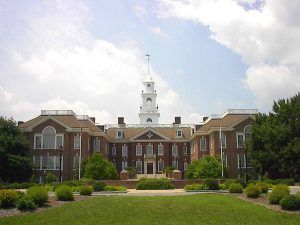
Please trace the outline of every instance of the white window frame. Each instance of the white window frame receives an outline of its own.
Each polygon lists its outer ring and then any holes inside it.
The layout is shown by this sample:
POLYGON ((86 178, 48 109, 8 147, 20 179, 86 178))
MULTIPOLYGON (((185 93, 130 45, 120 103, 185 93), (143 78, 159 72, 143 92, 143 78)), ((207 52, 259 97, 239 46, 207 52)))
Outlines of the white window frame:
POLYGON ((116 156, 116 146, 112 146, 112 151, 111 152, 112 156, 116 156))
POLYGON ((128 157, 128 146, 124 144, 122 147, 122 156, 124 157, 128 157))
POLYGON ((142 161, 138 159, 136 162, 136 167, 137 173, 142 173, 143 169, 142 168, 142 161), (140 167, 137 165, 140 164, 140 167))
POLYGON ((206 138, 202 137, 201 136, 199 143, 200 147, 200 151, 206 151, 206 138), (204 141, 204 150, 202 147, 202 141, 204 141))
POLYGON ((178 146, 174 143, 172 146, 172 156, 178 156, 178 146), (176 151, 175 152, 175 150, 176 150, 176 151), (176 154, 175 155, 175 153, 176 153, 176 154))
POLYGON ((126 167, 128 167, 128 161, 126 160, 122 160, 122 170, 125 170, 126 167))
POLYGON ((186 155, 188 154, 188 148, 185 142, 185 145, 183 147, 183 154, 186 155))
POLYGON ((236 144, 237 148, 244 148, 245 140, 245 134, 242 132, 237 132, 236 135, 236 144), (242 146, 239 145, 238 136, 242 136, 242 142, 243 140, 242 146))
POLYGON ((153 154, 153 146, 150 142, 146 147, 146 155, 148 156, 152 156, 153 154), (149 149, 148 149, 150 146, 151 154, 148 153, 149 149))
POLYGON ((43 135, 41 134, 34 134, 34 149, 42 149, 43 147, 43 135), (36 137, 40 137, 41 139, 41 147, 39 148, 36 147, 36 137))
POLYGON ((157 170, 159 171, 157 172, 162 172, 164 168, 164 161, 161 159, 160 159, 157 164, 158 166, 157 170))
POLYGON ((174 167, 176 170, 178 170, 178 160, 175 159, 175 160, 172 160, 172 167, 174 167), (174 165, 176 163, 176 165, 174 165), (174 162, 176 162, 174 163, 174 162))
POLYGON ((64 146, 64 135, 62 134, 56 134, 55 137, 55 143, 56 149, 58 149, 62 146, 63 148, 64 146), (62 145, 60 146, 57 146, 57 137, 62 137, 62 145))
POLYGON ((188 162, 184 161, 184 171, 186 171, 188 166, 188 162))
POLYGON ((226 169, 228 166, 228 161, 227 154, 224 154, 223 152, 223 158, 222 156, 223 161, 223 165, 226 169))
POLYGON ((238 166, 239 169, 243 169, 246 168, 246 158, 245 154, 237 154, 238 166), (239 167, 241 166, 240 163, 240 155, 243 155, 244 160, 244 164, 243 167, 239 167))
POLYGON ((101 141, 97 136, 94 140, 94 150, 93 148, 94 152, 98 152, 97 153, 101 152, 101 141), (97 142, 99 142, 99 146, 98 144, 99 148, 100 149, 97 149, 97 142))
POLYGON ((181 129, 177 129, 179 130, 176 130, 176 137, 178 138, 182 138, 183 136, 182 130, 181 129), (180 136, 179 134, 180 132, 180 136))
POLYGON ((80 149, 80 142, 81 142, 80 139, 80 137, 81 139, 80 134, 78 134, 74 136, 74 149, 80 149), (79 144, 78 146, 76 146, 76 139, 77 139, 80 141, 78 142, 79 144))
POLYGON ((142 156, 142 146, 139 142, 136 146, 136 156, 142 156))
POLYGON ((124 131, 122 130, 117 130, 116 138, 119 139, 125 138, 124 137, 124 131))
POLYGON ((158 146, 158 155, 163 156, 164 154, 164 145, 160 143, 158 146))
POLYGON ((220 147, 222 143, 222 147, 222 148, 226 148, 227 146, 227 142, 226 138, 227 140, 226 135, 222 134, 221 136, 221 140, 220 147), (224 138, 224 142, 223 141, 224 138), (224 143, 224 146, 223 144, 224 143))

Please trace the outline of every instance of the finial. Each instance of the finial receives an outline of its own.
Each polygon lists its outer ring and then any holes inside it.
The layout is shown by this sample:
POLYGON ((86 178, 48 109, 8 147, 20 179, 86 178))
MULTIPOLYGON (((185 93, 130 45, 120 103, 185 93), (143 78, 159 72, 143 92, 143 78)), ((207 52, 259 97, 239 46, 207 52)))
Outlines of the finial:
POLYGON ((148 75, 150 75, 149 67, 150 61, 150 54, 146 54, 147 59, 148 63, 148 75))

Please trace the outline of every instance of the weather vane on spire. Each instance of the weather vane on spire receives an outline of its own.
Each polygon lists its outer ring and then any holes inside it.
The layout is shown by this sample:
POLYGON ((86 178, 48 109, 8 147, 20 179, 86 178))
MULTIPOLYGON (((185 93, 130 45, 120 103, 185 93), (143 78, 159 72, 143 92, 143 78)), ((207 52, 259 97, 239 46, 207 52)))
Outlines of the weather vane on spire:
POLYGON ((148 75, 150 75, 149 67, 150 61, 150 54, 146 54, 147 59, 148 63, 148 75))

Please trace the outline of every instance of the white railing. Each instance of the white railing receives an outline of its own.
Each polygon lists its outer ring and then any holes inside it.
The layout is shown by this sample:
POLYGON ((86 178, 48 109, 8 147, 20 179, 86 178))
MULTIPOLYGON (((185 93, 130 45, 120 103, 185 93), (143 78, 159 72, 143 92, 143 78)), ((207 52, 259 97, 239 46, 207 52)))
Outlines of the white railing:
POLYGON ((41 115, 72 115, 76 117, 76 114, 71 110, 41 110, 41 115))
POLYGON ((120 128, 118 127, 127 128, 146 128, 150 127, 167 128, 174 128, 172 127, 181 128, 194 128, 194 124, 106 124, 105 127, 108 128, 120 128))
POLYGON ((225 113, 224 115, 231 114, 258 114, 258 110, 256 109, 228 109, 225 113))

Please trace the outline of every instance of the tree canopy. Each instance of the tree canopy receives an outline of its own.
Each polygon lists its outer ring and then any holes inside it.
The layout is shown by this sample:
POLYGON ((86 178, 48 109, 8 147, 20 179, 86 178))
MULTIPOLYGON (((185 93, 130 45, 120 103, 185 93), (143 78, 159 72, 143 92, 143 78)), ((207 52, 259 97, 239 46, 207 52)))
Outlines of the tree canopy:
POLYGON ((186 170, 185 177, 188 179, 196 179, 215 178, 219 178, 221 177, 222 167, 220 159, 210 156, 206 156, 202 159, 198 160, 191 161, 193 162, 188 166, 187 172, 186 170))
POLYGON ((27 180, 31 177, 32 173, 32 164, 28 156, 29 152, 29 145, 27 140, 23 133, 17 128, 16 122, 12 119, 8 119, 1 116, 0 119, 0 180, 7 182, 22 182, 27 180))
POLYGON ((283 99, 279 100, 273 104, 273 111, 268 114, 258 114, 252 128, 252 132, 250 141, 248 144, 252 164, 261 175, 265 175, 272 179, 283 178, 300 178, 300 93, 289 99, 283 99))
POLYGON ((86 178, 89 178, 97 180, 116 179, 118 176, 116 169, 113 166, 108 160, 104 159, 102 155, 97 153, 94 153, 87 161, 86 167, 85 168, 85 172, 84 174, 86 178))

